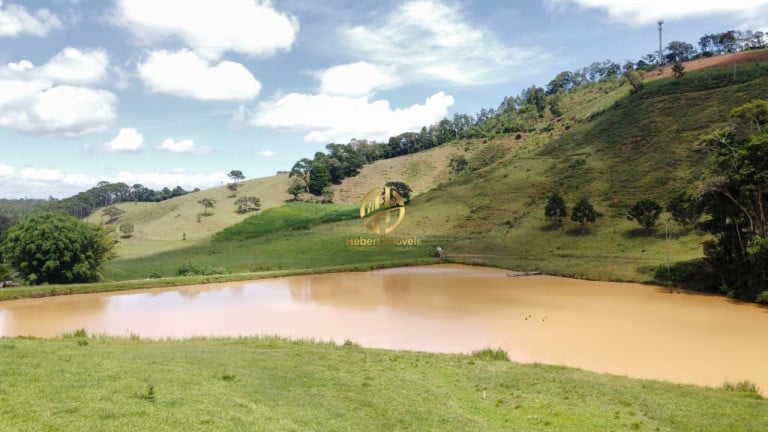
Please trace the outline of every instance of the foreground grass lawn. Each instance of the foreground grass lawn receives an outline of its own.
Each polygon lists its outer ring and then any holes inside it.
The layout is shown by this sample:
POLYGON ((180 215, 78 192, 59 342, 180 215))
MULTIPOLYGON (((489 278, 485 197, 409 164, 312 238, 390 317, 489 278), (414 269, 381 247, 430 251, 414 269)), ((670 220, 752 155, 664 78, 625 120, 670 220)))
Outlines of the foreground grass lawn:
POLYGON ((442 355, 362 349, 358 347, 270 339, 241 339, 160 341, 73 336, 52 340, 28 339, 0 339, 0 431, 87 430, 91 431, 144 430, 383 431, 406 430, 420 431, 465 430, 585 431, 630 430, 673 431, 764 431, 768 420, 768 401, 749 394, 609 376, 567 368, 494 361, 467 355, 442 355))

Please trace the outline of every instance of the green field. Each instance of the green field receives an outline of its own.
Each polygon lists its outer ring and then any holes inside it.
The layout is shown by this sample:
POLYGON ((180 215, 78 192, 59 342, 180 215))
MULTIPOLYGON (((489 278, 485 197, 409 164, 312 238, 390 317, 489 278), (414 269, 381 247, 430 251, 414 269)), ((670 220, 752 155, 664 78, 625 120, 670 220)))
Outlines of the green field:
POLYGON ((373 431, 392 430, 435 431, 475 430, 480 431, 594 431, 598 430, 695 431, 763 431, 768 421, 768 402, 753 393, 709 389, 604 375, 562 367, 483 360, 483 356, 431 354, 364 349, 351 345, 286 341, 272 338, 168 341, 85 337, 81 334, 53 340, 0 339, 0 372, 4 380, 0 393, 0 431, 86 430, 91 431, 156 430, 373 431))

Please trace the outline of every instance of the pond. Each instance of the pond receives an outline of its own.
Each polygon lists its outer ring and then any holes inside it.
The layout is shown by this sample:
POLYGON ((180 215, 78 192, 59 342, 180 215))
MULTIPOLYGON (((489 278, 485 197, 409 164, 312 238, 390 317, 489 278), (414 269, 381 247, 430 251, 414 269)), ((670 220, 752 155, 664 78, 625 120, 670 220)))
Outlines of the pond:
POLYGON ((90 333, 157 338, 203 336, 274 335, 341 342, 349 339, 366 347, 441 352, 463 352, 490 347, 502 347, 514 361, 567 365, 594 371, 718 387, 725 381, 749 380, 758 384, 765 394, 768 389, 768 343, 768 308, 735 302, 720 297, 672 292, 664 288, 637 284, 597 282, 542 276, 510 277, 504 270, 450 265, 380 270, 364 273, 338 273, 232 283, 125 292, 89 294, 0 302, 0 336, 28 335, 49 338, 84 327, 90 333))

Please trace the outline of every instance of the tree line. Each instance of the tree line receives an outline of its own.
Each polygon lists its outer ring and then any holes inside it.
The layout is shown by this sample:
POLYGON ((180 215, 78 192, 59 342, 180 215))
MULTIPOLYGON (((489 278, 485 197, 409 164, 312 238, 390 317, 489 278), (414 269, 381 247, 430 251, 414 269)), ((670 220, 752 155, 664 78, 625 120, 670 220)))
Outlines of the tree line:
MULTIPOLYGON (((58 200, 51 197, 43 208, 60 211, 76 217, 83 218, 88 216, 99 208, 105 207, 125 202, 158 202, 191 193, 178 186, 172 189, 166 187, 158 191, 146 187, 140 184, 135 184, 131 186, 121 182, 115 183, 101 181, 94 187, 68 198, 58 200)), ((196 187, 192 192, 200 191, 196 187)))

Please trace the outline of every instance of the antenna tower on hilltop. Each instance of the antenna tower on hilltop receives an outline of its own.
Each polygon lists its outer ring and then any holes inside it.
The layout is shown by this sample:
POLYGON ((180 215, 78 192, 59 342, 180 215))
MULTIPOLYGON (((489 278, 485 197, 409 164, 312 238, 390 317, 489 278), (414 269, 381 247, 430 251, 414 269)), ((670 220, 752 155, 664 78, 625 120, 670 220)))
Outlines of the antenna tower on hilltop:
POLYGON ((662 26, 664 22, 663 20, 660 20, 656 23, 658 24, 659 40, 659 55, 658 53, 659 59, 659 66, 663 65, 662 44, 662 26))

